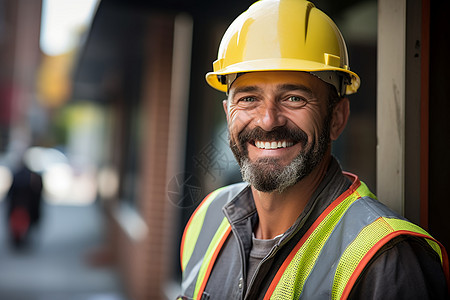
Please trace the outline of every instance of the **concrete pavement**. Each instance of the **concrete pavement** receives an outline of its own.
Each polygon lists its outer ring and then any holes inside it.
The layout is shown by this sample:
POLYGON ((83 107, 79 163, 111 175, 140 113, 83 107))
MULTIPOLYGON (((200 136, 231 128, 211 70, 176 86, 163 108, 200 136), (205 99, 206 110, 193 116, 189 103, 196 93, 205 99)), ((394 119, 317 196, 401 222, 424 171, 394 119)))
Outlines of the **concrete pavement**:
POLYGON ((44 204, 42 221, 39 229, 32 234, 29 247, 17 251, 10 245, 7 237, 5 215, 5 204, 3 200, 0 205, 0 300, 130 300, 125 298, 118 273, 112 266, 93 267, 87 263, 86 257, 89 252, 102 245, 103 237, 103 225, 101 212, 95 204, 84 206, 67 206, 44 204))

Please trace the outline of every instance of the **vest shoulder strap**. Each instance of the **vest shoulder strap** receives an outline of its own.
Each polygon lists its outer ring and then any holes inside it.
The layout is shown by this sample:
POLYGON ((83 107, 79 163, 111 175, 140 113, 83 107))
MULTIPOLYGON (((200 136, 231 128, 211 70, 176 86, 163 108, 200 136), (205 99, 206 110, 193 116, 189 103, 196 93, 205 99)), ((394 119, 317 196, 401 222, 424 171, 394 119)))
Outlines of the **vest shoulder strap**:
POLYGON ((227 187, 221 188, 209 194, 195 210, 187 224, 182 239, 180 253, 181 264, 183 275, 183 279, 182 288, 185 293, 193 295, 194 299, 201 296, 205 287, 213 266, 217 257, 231 230, 231 226, 222 211, 222 207, 231 200, 245 188, 248 184, 236 184, 227 187))
POLYGON ((347 299, 347 298, 357 279, 361 274, 365 267, 381 247, 394 238, 403 235, 409 235, 424 238, 432 248, 440 257, 444 270, 448 270, 448 258, 444 247, 424 230, 418 226, 406 220, 402 219, 387 217, 380 217, 372 223, 364 227, 351 244, 347 247, 339 261, 335 274, 332 292, 332 299, 347 299))
POLYGON ((400 235, 411 235, 425 238, 436 252, 440 255, 444 268, 448 270, 448 261, 445 249, 424 230, 399 216, 374 199, 373 195, 363 183, 356 179, 350 189, 333 202, 321 215, 302 238, 281 266, 270 285, 264 299, 309 299, 321 295, 328 299, 346 299, 359 275, 376 252, 391 239, 400 235))
POLYGON ((330 204, 311 226, 296 245, 280 267, 270 285, 265 295, 264 300, 273 299, 298 299, 302 293, 303 287, 316 262, 323 247, 331 235, 334 229, 340 220, 343 213, 349 208, 352 203, 363 195, 370 194, 370 192, 365 185, 355 178, 353 183, 347 191, 346 191, 330 204))

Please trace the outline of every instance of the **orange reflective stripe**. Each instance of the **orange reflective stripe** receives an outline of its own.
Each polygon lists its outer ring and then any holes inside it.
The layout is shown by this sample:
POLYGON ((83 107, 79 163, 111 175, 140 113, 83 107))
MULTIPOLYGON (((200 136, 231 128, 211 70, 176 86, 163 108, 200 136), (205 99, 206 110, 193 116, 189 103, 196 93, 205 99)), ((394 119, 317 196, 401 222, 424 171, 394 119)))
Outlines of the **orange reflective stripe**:
POLYGON ((319 217, 308 230, 290 253, 276 273, 265 294, 264 299, 290 299, 309 298, 319 291, 331 292, 331 299, 346 299, 359 275, 370 260, 381 247, 394 237, 402 235, 416 236, 427 240, 436 253, 440 255, 446 278, 450 278, 448 267, 448 258, 444 248, 424 230, 418 226, 404 219, 393 217, 383 217, 387 211, 383 209, 372 216, 379 217, 362 226, 360 230, 353 231, 355 235, 353 240, 346 239, 349 244, 339 244, 335 237, 347 231, 342 226, 334 236, 333 233, 342 219, 345 224, 344 217, 351 218, 355 214, 347 215, 348 209, 352 208, 355 213, 369 205, 367 200, 361 199, 362 203, 356 200, 369 196, 373 200, 374 196, 365 185, 356 179, 352 186, 332 203, 319 217), (338 247, 346 246, 344 251, 335 258, 328 255, 320 258, 319 254, 324 250, 329 251, 333 248, 331 244, 324 248, 326 241, 334 241, 338 247), (326 266, 334 265, 336 269, 329 275, 323 277, 320 272, 330 273, 328 268, 315 266, 319 258, 322 263, 329 258, 333 260, 326 262, 326 266), (311 284, 305 289, 306 282, 311 284))
POLYGON ((329 216, 331 212, 343 202, 354 194, 356 194, 356 198, 359 198, 358 188, 362 187, 364 190, 360 192, 366 192, 366 187, 361 185, 361 183, 356 176, 354 177, 354 181, 352 185, 331 204, 325 210, 317 219, 300 240, 283 263, 277 272, 264 296, 264 300, 267 300, 271 298, 280 281, 282 277, 289 265, 302 247, 305 243, 316 230, 323 221, 329 216))
POLYGON ((406 235, 419 237, 427 239, 432 241, 438 244, 441 250, 442 255, 441 258, 442 263, 446 279, 447 279, 447 285, 449 285, 450 283, 449 266, 447 253, 446 253, 445 249, 441 243, 429 236, 425 234, 411 231, 403 230, 398 230, 400 231, 395 231, 387 235, 381 239, 370 249, 359 263, 349 279, 344 289, 340 299, 347 299, 356 281, 368 263, 377 252, 379 250, 389 241, 398 236, 402 235, 406 235))
POLYGON ((185 228, 182 238, 180 249, 180 259, 181 267, 182 271, 184 271, 193 251, 204 220, 207 209, 211 203, 223 188, 217 190, 210 193, 198 206, 190 218, 185 228), (191 226, 194 219, 196 217, 196 222, 195 226, 191 226), (186 247, 186 239, 189 235, 189 243, 186 247))
POLYGON ((243 183, 221 188, 208 195, 194 212, 189 221, 185 229, 182 240, 181 251, 182 275, 182 290, 183 294, 188 295, 194 299, 201 297, 214 265, 219 253, 231 231, 231 227, 222 210, 225 204, 249 186, 243 183))
POLYGON ((226 218, 224 218, 216 233, 211 242, 205 255, 204 260, 200 268, 194 293, 193 298, 200 300, 212 270, 212 268, 222 247, 231 231, 231 226, 226 218))

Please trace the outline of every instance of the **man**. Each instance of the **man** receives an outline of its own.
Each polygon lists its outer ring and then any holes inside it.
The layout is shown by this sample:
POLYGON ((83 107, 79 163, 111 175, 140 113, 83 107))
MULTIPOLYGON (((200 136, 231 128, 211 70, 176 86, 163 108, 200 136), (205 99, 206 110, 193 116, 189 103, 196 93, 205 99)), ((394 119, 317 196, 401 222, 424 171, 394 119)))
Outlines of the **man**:
POLYGON ((262 0, 254 4, 231 24, 222 40, 213 72, 207 74, 206 79, 210 85, 229 94, 223 104, 227 119, 231 148, 240 166, 244 183, 222 188, 210 194, 197 208, 186 227, 181 247, 181 262, 183 273, 182 291, 184 299, 443 299, 448 298, 448 262, 445 249, 422 229, 394 213, 382 204, 355 175, 344 173, 331 153, 331 142, 339 137, 349 118, 349 101, 344 95, 356 92, 359 86, 359 77, 350 70, 344 41, 337 27, 327 16, 305 0, 262 0))

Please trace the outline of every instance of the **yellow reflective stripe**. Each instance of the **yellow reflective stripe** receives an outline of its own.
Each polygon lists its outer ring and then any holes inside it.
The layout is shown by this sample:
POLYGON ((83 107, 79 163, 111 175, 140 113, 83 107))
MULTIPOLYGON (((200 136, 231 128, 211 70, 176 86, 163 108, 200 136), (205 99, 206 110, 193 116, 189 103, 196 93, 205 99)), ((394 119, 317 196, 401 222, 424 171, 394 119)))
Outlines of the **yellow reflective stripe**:
POLYGON ((418 233, 423 235, 430 236, 427 232, 421 228, 407 221, 399 219, 379 217, 380 218, 363 228, 356 238, 354 240, 346 249, 341 257, 336 270, 332 290, 332 299, 341 299, 345 289, 356 269, 363 259, 375 245, 390 234, 396 231, 405 231, 418 233))
POLYGON ((384 218, 384 219, 392 228, 392 229, 396 231, 401 230, 406 230, 415 232, 420 233, 425 235, 429 235, 425 230, 418 226, 410 222, 404 220, 391 218, 384 218))
POLYGON ((221 240, 226 233, 230 225, 227 219, 224 217, 212 240, 211 241, 203 259, 203 261, 198 274, 194 292, 193 297, 195 300, 198 297, 200 289, 205 278, 205 276, 213 255, 221 240))
MULTIPOLYGON (((387 222, 392 226, 394 230, 406 230, 422 234, 431 237, 427 231, 426 231, 422 228, 412 223, 397 219, 385 218, 386 222, 387 222)), ((433 250, 439 254, 442 263, 443 258, 440 246, 432 239, 426 239, 426 240, 433 250)))
POLYGON ((199 235, 202 228, 208 207, 220 192, 224 188, 221 188, 211 193, 200 205, 194 213, 189 222, 184 235, 183 239, 184 241, 181 255, 182 263, 181 267, 183 271, 184 271, 191 257, 193 252, 199 235))
POLYGON ((364 182, 363 183, 361 180, 360 185, 357 189, 357 191, 361 197, 369 197, 373 199, 377 200, 377 196, 372 193, 364 182))
POLYGON ((426 239, 426 240, 430 246, 431 246, 434 251, 438 253, 439 257, 440 257, 441 263, 442 264, 444 263, 443 258, 442 250, 441 249, 438 243, 437 244, 434 240, 428 239, 426 239))
POLYGON ((355 239, 347 248, 344 252, 340 260, 334 277, 334 281, 332 289, 332 299, 340 299, 346 285, 359 263, 369 250, 381 239, 392 231, 392 229, 381 217, 374 222, 363 228, 355 239))
POLYGON ((325 217, 318 225, 297 252, 283 273, 270 298, 271 299, 298 299, 303 289, 303 286, 311 271, 325 243, 344 213, 350 206, 353 202, 362 196, 371 195, 366 185, 361 182, 360 186, 351 194, 340 203, 329 213, 325 217))

